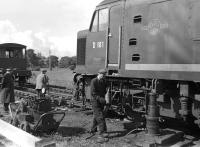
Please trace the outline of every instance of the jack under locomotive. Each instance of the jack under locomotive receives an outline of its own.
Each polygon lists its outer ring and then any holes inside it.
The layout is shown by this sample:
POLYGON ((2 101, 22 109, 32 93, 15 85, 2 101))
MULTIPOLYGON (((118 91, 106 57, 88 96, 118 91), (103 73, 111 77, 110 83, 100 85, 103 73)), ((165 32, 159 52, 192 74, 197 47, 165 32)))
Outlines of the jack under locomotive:
POLYGON ((31 76, 32 75, 30 70, 27 70, 27 61, 26 50, 26 46, 21 44, 13 43, 3 43, 5 44, 0 44, 0 78, 2 78, 2 77, 5 72, 7 68, 9 68, 13 70, 13 74, 15 78, 15 80, 19 82, 20 83, 25 83, 31 76))
POLYGON ((112 97, 112 106, 119 110, 124 112, 131 118, 133 112, 142 113, 146 114, 151 107, 147 107, 149 100, 149 93, 152 92, 156 94, 156 98, 159 108, 154 110, 159 111, 161 117, 166 118, 172 118, 188 124, 195 124, 200 127, 200 37, 200 14, 198 13, 200 6, 200 0, 103 0, 96 8, 93 14, 89 30, 78 31, 77 46, 77 62, 76 73, 84 75, 86 96, 90 100, 90 82, 100 68, 106 68, 108 72, 106 77, 109 83, 112 97))

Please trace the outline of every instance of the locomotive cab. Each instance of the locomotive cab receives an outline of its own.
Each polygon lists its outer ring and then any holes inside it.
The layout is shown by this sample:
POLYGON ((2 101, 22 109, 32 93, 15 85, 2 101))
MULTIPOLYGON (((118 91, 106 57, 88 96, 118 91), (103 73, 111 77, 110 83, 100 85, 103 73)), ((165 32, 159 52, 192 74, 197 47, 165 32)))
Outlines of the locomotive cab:
MULTIPOLYGON (((80 38, 83 38, 82 32, 81 30, 78 34, 77 53, 77 61, 80 61, 83 57, 79 56, 79 53, 85 49, 85 57, 84 66, 86 73, 92 74, 96 74, 96 71, 101 68, 110 68, 110 70, 119 72, 117 71, 120 69, 121 59, 121 53, 122 27, 123 17, 122 17, 124 2, 119 0, 112 0, 110 1, 104 1, 99 4, 93 14, 90 26, 88 31, 85 35, 85 44, 80 45, 80 38)), ((80 63, 81 62, 77 62, 77 70, 81 68, 80 63)))

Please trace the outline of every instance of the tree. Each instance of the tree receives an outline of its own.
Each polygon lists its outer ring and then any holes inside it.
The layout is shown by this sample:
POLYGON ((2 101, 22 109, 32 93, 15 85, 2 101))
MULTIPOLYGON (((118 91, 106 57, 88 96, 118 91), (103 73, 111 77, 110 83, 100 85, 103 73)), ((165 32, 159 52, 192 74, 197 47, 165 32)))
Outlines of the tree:
POLYGON ((62 68, 67 68, 70 64, 70 57, 66 56, 64 57, 62 57, 59 62, 59 67, 62 68))
POLYGON ((71 57, 70 65, 76 65, 77 58, 75 57, 77 56, 72 56, 74 57, 71 57))
MULTIPOLYGON (((54 67, 58 66, 58 57, 56 56, 52 55, 50 56, 51 62, 51 66, 54 67)), ((48 56, 47 61, 48 67, 49 65, 49 58, 48 56)))
POLYGON ((27 52, 27 58, 29 67, 39 66, 39 60, 40 58, 35 54, 33 49, 28 49, 27 52))
POLYGON ((39 53, 38 52, 37 56, 39 59, 39 66, 43 68, 47 68, 48 64, 47 66, 47 58, 41 55, 43 54, 39 53))
POLYGON ((72 65, 76 65, 76 57, 74 57, 76 56, 72 57, 64 56, 66 57, 62 57, 59 62, 59 67, 62 68, 67 68, 72 65))

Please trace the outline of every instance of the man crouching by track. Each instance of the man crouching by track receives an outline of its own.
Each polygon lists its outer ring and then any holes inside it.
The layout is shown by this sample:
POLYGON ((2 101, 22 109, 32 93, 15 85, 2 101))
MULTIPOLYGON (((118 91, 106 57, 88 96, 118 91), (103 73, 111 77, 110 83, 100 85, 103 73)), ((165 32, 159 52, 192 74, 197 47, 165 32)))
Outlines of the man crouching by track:
POLYGON ((106 123, 105 118, 104 109, 107 103, 108 103, 105 98, 106 92, 106 86, 107 86, 105 78, 106 70, 104 69, 100 69, 96 78, 92 79, 91 84, 91 99, 93 111, 93 124, 90 133, 94 134, 95 133, 97 132, 97 125, 99 128, 99 134, 97 142, 103 142, 108 141, 108 136, 106 123))

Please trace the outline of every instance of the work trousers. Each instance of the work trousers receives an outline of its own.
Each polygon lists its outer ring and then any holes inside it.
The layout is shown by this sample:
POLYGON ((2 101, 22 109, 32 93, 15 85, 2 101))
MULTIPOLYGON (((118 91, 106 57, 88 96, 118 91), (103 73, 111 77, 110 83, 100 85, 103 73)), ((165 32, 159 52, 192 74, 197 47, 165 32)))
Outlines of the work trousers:
POLYGON ((97 132, 97 127, 99 127, 99 133, 101 134, 105 132, 107 132, 107 128, 104 114, 103 109, 102 107, 97 107, 97 104, 98 102, 94 100, 93 102, 92 100, 93 112, 93 120, 92 124, 93 123, 92 125, 91 132, 97 132))
POLYGON ((5 111, 9 111, 9 106, 8 108, 9 104, 10 103, 4 103, 4 109, 5 111))

